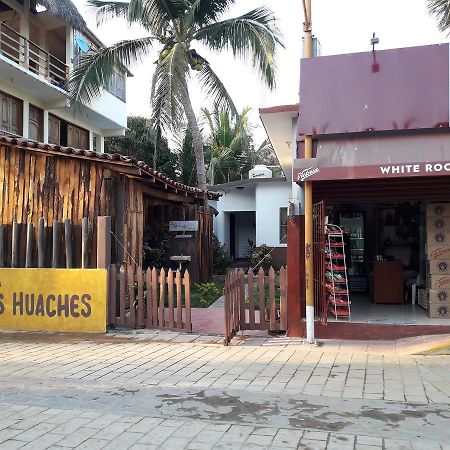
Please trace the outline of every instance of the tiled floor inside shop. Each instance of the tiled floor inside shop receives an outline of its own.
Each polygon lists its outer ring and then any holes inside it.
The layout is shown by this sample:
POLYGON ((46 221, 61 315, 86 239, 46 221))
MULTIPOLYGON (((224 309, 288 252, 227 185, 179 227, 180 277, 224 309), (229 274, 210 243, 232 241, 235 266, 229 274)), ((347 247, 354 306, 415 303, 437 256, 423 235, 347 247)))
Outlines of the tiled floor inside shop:
MULTIPOLYGON (((384 324, 427 325, 450 325, 450 320, 442 319, 432 319, 427 316, 427 311, 417 304, 414 305, 410 304, 398 305, 400 304, 375 304, 368 294, 351 294, 351 322, 358 323, 384 324)), ((332 322, 336 320, 329 314, 328 321, 332 322)), ((342 318, 337 320, 339 322, 347 321, 347 319, 342 318)))

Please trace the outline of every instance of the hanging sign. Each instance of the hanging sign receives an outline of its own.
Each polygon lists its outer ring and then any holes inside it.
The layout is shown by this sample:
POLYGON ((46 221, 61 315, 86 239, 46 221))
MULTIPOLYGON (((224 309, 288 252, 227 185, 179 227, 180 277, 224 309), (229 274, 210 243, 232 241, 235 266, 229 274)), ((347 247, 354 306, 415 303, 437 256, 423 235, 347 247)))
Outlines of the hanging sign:
POLYGON ((169 231, 178 232, 182 232, 187 231, 191 232, 199 230, 198 229, 198 221, 170 221, 169 224, 169 231))
POLYGON ((107 271, 100 269, 89 270, 80 269, 0 269, 0 330, 15 330, 38 331, 100 333, 106 333, 107 271))

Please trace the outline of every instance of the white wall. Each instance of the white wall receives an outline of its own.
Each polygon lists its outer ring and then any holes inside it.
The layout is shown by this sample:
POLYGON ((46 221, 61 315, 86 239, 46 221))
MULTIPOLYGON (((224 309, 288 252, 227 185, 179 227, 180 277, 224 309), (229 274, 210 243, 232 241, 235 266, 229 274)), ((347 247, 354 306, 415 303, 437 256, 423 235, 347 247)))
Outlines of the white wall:
POLYGON ((256 246, 266 244, 271 247, 286 247, 286 244, 280 244, 279 239, 280 216, 279 207, 288 207, 291 193, 291 183, 283 180, 259 183, 241 190, 235 188, 221 192, 222 196, 218 202, 210 202, 220 212, 214 219, 214 231, 221 243, 229 249, 230 238, 229 233, 231 211, 236 213, 236 223, 242 226, 240 234, 236 233, 236 245, 237 257, 247 245, 247 238, 254 239, 256 246), (256 231, 252 226, 253 221, 249 226, 242 218, 240 221, 240 212, 251 212, 256 210, 256 231))
POLYGON ((255 211, 256 206, 255 199, 255 189, 254 185, 252 186, 248 186, 243 189, 237 189, 234 187, 225 191, 219 191, 222 196, 220 198, 216 207, 220 212, 235 211, 255 211))
POLYGON ((102 96, 95 100, 93 102, 89 107, 89 108, 107 118, 122 127, 127 128, 127 116, 126 103, 125 103, 105 90, 102 90, 102 96))
POLYGON ((286 247, 286 244, 281 244, 279 239, 280 217, 279 209, 282 207, 288 207, 291 190, 291 183, 285 181, 281 182, 263 183, 257 185, 256 190, 256 245, 259 246, 265 244, 271 247, 286 247))

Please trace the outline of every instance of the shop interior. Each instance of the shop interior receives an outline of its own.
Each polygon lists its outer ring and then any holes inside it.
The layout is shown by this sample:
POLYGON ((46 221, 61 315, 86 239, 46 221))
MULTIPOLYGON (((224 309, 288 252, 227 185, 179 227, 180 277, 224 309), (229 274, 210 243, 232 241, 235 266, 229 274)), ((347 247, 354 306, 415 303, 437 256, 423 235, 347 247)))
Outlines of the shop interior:
POLYGON ((427 259, 425 251, 426 245, 425 204, 420 202, 403 202, 399 203, 325 204, 325 223, 338 225, 343 231, 343 243, 347 271, 348 289, 351 306, 351 313, 348 318, 328 314, 328 320, 349 320, 360 323, 405 324, 442 324, 441 319, 429 319, 427 312, 420 304, 420 293, 426 286, 427 259))

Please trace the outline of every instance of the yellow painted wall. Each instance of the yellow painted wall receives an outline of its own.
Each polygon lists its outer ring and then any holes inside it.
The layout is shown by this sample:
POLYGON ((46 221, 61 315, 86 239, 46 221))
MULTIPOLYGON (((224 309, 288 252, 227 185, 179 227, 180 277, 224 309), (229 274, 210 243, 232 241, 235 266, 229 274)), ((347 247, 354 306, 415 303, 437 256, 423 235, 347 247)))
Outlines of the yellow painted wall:
POLYGON ((100 333, 106 332, 107 274, 107 270, 97 269, 90 270, 74 269, 0 269, 0 330, 17 330, 67 332, 100 333))

